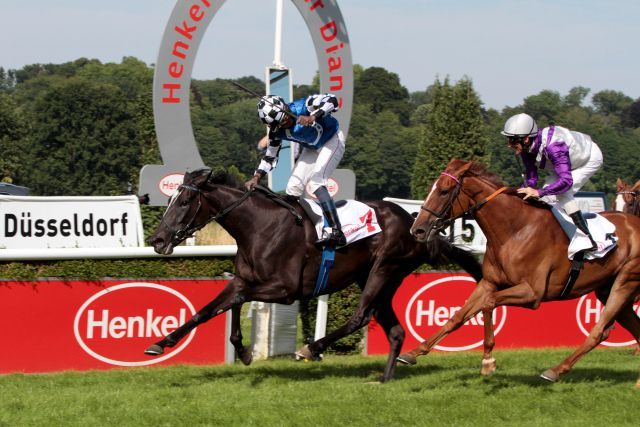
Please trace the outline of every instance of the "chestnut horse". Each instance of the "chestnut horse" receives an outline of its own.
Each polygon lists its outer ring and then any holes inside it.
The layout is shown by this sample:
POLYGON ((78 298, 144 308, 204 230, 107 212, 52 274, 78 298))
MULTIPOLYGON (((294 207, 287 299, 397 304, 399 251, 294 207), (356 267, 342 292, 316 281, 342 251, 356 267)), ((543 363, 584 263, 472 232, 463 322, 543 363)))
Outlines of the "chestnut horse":
POLYGON ((624 182, 619 177, 617 180, 617 189, 616 210, 635 215, 640 217, 640 180, 636 182, 633 186, 624 182), (618 202, 619 200, 622 206, 618 206, 618 202))
MULTIPOLYGON (((426 354, 442 339, 481 311, 485 314, 485 345, 483 359, 483 368, 490 364, 489 374, 496 368, 492 353, 494 342, 491 313, 495 307, 506 305, 536 309, 542 302, 558 300, 569 275, 571 263, 567 256, 569 240, 548 208, 543 208, 541 203, 530 203, 517 196, 514 190, 504 187, 496 175, 488 172, 484 166, 470 161, 452 160, 433 185, 410 231, 418 241, 426 242, 437 237, 440 230, 447 226, 452 219, 466 213, 471 213, 487 237, 487 247, 483 265, 483 277, 462 308, 444 326, 416 348, 400 356, 399 361, 414 365, 417 356, 426 354)), ((616 320, 636 338, 640 340, 640 321, 631 304, 640 293, 640 218, 619 212, 604 212, 603 216, 616 225, 617 247, 603 258, 585 262, 584 268, 570 292, 565 298, 577 298, 593 291, 604 306, 601 316, 584 343, 572 354, 558 365, 543 372, 541 376, 546 380, 555 381, 568 372, 581 357, 606 339, 616 320)))
MULTIPOLYGON (((251 352, 243 346, 240 328, 240 308, 244 302, 257 301, 291 304, 296 300, 313 298, 322 255, 322 251, 314 246, 317 235, 313 225, 295 199, 285 199, 261 187, 249 192, 224 172, 214 174, 206 168, 185 174, 183 183, 172 198, 159 227, 149 240, 155 251, 162 254, 170 254, 176 245, 212 220, 216 220, 237 241, 238 251, 235 257, 235 276, 226 286, 221 293, 184 324, 144 351, 150 355, 161 355, 166 347, 173 347, 195 327, 228 310, 232 310, 232 330, 230 339, 240 360, 247 365, 251 362, 251 352)), ((337 250, 327 285, 322 294, 330 294, 343 289, 355 282, 363 289, 357 310, 346 324, 327 336, 304 347, 299 353, 311 359, 321 353, 332 343, 366 325, 373 315, 386 332, 390 345, 389 356, 381 381, 391 380, 404 338, 404 331, 392 309, 392 298, 404 278, 423 263, 457 262, 479 280, 482 268, 473 255, 451 245, 443 239, 435 239, 426 244, 417 242, 409 232, 413 219, 403 208, 391 202, 378 201, 367 204, 374 210, 382 231, 337 250)))

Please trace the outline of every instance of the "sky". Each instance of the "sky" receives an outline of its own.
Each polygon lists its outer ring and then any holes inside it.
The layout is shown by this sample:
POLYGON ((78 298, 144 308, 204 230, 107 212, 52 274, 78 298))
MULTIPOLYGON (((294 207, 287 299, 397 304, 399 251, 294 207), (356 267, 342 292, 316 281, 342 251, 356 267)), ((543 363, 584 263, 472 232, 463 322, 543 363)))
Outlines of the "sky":
MULTIPOLYGON (((485 107, 498 109, 521 104, 524 98, 544 90, 558 91, 564 97, 572 87, 581 86, 591 89, 590 96, 602 90, 617 90, 637 100, 640 96, 640 56, 637 49, 640 36, 640 0, 529 0, 337 0, 348 29, 354 63, 367 67, 377 66, 399 75, 401 84, 411 91, 424 90, 438 78, 454 82, 465 76, 470 78, 485 107)), ((162 35, 171 12, 179 0, 0 0, 0 67, 14 70, 33 63, 62 63, 83 57, 118 63, 126 56, 133 56, 149 64, 156 62, 162 35)), ((236 78, 250 75, 263 78, 265 69, 274 59, 275 0, 227 0, 208 27, 199 49, 192 76, 197 79, 236 78)), ((282 63, 291 68, 295 84, 310 84, 318 67, 314 49, 307 28, 293 3, 285 0, 282 63)))

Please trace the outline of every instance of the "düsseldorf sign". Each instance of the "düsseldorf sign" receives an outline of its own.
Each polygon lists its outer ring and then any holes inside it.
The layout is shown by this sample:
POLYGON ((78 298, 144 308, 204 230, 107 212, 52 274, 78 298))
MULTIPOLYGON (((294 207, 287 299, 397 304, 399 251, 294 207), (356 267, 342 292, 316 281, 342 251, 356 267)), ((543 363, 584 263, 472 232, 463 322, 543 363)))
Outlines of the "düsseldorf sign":
MULTIPOLYGON (((166 205, 167 199, 180 184, 184 172, 204 166, 192 129, 189 98, 192 72, 199 46, 206 30, 215 15, 226 0, 181 0, 176 3, 164 32, 155 69, 153 89, 153 103, 155 128, 163 165, 144 165, 140 172, 139 194, 149 194, 149 204, 156 206, 166 205)), ((342 108, 336 114, 346 137, 348 132, 353 100, 353 67, 349 40, 345 24, 336 0, 292 0, 304 19, 310 33, 315 49, 319 67, 320 91, 335 94, 338 98, 342 108)))

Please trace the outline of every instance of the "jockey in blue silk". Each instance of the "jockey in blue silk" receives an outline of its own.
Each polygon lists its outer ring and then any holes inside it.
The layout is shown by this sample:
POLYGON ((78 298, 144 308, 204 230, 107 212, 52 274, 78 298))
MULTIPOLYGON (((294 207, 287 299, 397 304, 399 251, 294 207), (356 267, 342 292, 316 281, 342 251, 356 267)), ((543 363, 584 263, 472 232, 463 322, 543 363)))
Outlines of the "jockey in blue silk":
POLYGON ((597 246, 589 230, 585 219, 574 198, 575 193, 598 171, 603 162, 603 157, 599 148, 589 135, 553 125, 540 130, 532 116, 522 113, 513 116, 508 119, 501 133, 508 137, 508 146, 521 156, 525 167, 525 185, 517 191, 525 196, 525 201, 528 197, 556 199, 558 207, 563 209, 570 216, 577 228, 587 235, 593 245, 589 250, 597 250, 597 246), (547 162, 551 164, 550 175, 542 188, 537 189, 538 179, 538 169, 545 169, 547 162))
POLYGON ((332 94, 318 94, 296 100, 287 104, 282 97, 272 95, 262 97, 257 107, 260 120, 269 126, 269 133, 259 144, 268 142, 266 151, 254 175, 245 185, 249 189, 259 184, 261 178, 276 166, 282 140, 288 140, 299 144, 300 151, 285 191, 290 195, 299 197, 303 195, 306 189, 317 198, 331 231, 323 238, 317 241, 317 245, 329 245, 337 247, 346 245, 346 238, 342 231, 335 204, 327 188, 327 180, 337 167, 344 153, 345 147, 345 139, 339 128, 338 120, 331 115, 339 109, 338 99, 332 94))

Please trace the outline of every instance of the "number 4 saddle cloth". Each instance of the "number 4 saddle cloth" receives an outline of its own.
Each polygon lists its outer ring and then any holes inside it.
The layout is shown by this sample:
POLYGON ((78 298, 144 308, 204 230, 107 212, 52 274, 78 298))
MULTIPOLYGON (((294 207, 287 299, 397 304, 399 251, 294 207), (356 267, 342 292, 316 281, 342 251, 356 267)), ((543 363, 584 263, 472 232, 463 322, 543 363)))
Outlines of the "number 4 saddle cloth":
MULTIPOLYGON (((341 224, 343 232, 347 240, 347 245, 354 242, 376 234, 381 232, 381 228, 377 221, 375 210, 364 203, 353 200, 341 200, 336 202, 337 211, 341 224)), ((323 237, 323 233, 327 232, 324 219, 321 208, 317 202, 311 199, 300 198, 299 201, 314 224, 319 239, 323 237)))

